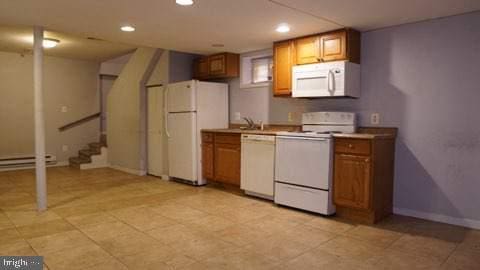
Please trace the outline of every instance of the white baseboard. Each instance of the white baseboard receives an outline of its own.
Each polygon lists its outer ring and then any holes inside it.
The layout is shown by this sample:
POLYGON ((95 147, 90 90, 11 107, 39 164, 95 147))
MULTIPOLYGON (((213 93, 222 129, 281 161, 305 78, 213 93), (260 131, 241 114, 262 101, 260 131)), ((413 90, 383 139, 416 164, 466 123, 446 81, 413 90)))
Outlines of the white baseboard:
POLYGON ((461 226, 474 229, 480 229, 480 220, 467 219, 448 216, 444 215, 425 212, 414 210, 402 208, 394 208, 393 211, 396 214, 407 216, 410 216, 423 219, 439 222, 455 225, 461 226))
MULTIPOLYGON (((35 169, 35 165, 31 165, 33 166, 18 167, 8 168, 4 168, 0 169, 0 172, 9 171, 23 170, 30 169, 35 169)), ((52 167, 59 167, 68 166, 69 164, 69 162, 67 161, 63 161, 48 165, 45 166, 49 168, 52 167)))
POLYGON ((132 169, 119 166, 115 165, 109 165, 110 168, 114 169, 128 173, 136 175, 142 176, 146 175, 146 172, 142 170, 132 169))

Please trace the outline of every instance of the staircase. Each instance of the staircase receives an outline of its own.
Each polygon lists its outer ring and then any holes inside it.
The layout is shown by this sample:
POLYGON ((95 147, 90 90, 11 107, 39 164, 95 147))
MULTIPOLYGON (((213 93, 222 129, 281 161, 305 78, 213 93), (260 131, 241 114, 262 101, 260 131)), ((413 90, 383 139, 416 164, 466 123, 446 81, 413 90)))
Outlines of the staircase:
POLYGON ((78 156, 69 158, 69 163, 70 167, 71 167, 83 170, 84 169, 89 169, 106 167, 108 166, 107 157, 107 152, 106 141, 105 136, 102 135, 100 142, 89 143, 87 148, 80 150, 78 156))

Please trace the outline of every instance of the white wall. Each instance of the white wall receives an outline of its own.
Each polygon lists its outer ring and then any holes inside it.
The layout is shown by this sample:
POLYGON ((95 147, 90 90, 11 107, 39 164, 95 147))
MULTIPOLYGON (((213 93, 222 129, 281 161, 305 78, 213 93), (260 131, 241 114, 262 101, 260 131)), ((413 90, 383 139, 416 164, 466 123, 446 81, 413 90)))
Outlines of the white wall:
POLYGON ((109 151, 108 159, 110 164, 114 167, 141 174, 145 163, 142 156, 142 142, 145 131, 142 125, 144 120, 142 114, 145 108, 144 100, 142 100, 142 95, 141 82, 156 62, 157 49, 149 48, 139 48, 133 53, 128 62, 123 68, 119 76, 115 81, 113 86, 108 96, 107 105, 107 139, 109 151))
POLYGON ((111 75, 118 76, 121 72, 126 63, 128 63, 129 60, 133 53, 130 53, 102 62, 100 66, 100 74, 103 75, 111 75))
MULTIPOLYGON (((59 127, 92 114, 99 112, 99 98, 97 90, 99 63, 46 56, 44 60, 44 104, 46 124, 46 152, 57 156, 58 161, 66 162, 69 157, 76 156, 78 151, 89 143, 99 141, 99 123, 98 119, 63 132, 58 131, 59 127), (61 112, 61 106, 67 106, 68 110, 65 114, 61 112), (68 146, 68 151, 62 151, 62 145, 68 146)), ((0 134, 0 156, 23 155, 29 155, 34 154, 34 128, 33 105, 33 61, 31 55, 22 56, 16 53, 0 52, 0 123, 2 128, 0 134)))

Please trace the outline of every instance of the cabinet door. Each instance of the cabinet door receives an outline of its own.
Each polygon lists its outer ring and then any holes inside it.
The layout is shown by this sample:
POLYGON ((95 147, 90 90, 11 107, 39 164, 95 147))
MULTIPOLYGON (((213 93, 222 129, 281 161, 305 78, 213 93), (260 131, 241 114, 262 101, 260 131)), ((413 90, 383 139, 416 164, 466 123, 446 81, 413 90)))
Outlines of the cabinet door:
POLYGON ((209 179, 213 179, 214 177, 214 148, 213 143, 202 143, 202 174, 204 178, 209 179))
POLYGON ((208 58, 206 57, 202 57, 197 59, 196 59, 194 63, 194 77, 198 79, 204 78, 208 76, 209 75, 208 64, 208 58))
POLYGON ((327 34, 321 36, 320 41, 320 52, 321 50, 320 56, 322 61, 328 61, 343 60, 347 59, 347 45, 346 30, 341 31, 327 34))
POLYGON ((215 144, 215 151, 214 155, 215 159, 215 164, 214 168, 215 172, 215 179, 218 181, 239 186, 240 184, 240 173, 241 153, 241 149, 240 145, 232 144, 215 144))
POLYGON ((366 210, 370 208, 371 184, 371 166, 370 157, 366 156, 358 156, 342 154, 335 154, 334 175, 334 183, 333 187, 334 193, 334 203, 339 206, 343 206, 364 209, 366 210))
POLYGON ((220 55, 215 55, 209 56, 208 61, 209 76, 217 76, 222 75, 226 73, 226 55, 224 54, 218 54, 220 55))
POLYGON ((308 37, 302 38, 295 40, 296 60, 296 65, 307 64, 316 63, 320 61, 320 42, 318 36, 314 36, 312 37, 308 37))
POLYGON ((274 95, 291 95, 291 87, 292 81, 291 81, 293 61, 294 59, 294 41, 285 41, 285 42, 274 43, 274 63, 273 70, 274 68, 273 83, 273 87, 274 95))

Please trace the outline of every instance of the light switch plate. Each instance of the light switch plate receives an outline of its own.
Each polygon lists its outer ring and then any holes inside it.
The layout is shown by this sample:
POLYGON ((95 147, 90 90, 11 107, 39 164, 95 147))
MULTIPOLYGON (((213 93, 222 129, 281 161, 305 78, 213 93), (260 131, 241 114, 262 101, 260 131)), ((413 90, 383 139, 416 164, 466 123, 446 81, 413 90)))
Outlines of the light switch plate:
POLYGON ((380 122, 380 114, 378 113, 372 113, 371 116, 371 121, 370 121, 372 125, 378 125, 380 122))
POLYGON ((68 111, 68 107, 66 106, 62 106, 61 108, 61 112, 64 113, 66 113, 68 111))
POLYGON ((234 117, 236 118, 234 119, 238 121, 241 120, 241 113, 239 112, 235 112, 234 117))

